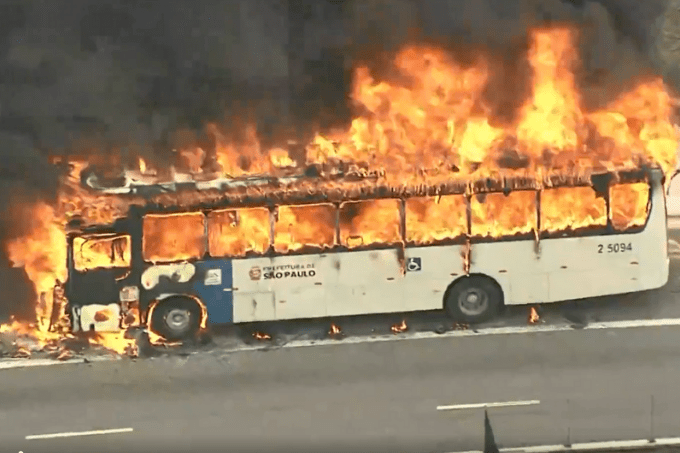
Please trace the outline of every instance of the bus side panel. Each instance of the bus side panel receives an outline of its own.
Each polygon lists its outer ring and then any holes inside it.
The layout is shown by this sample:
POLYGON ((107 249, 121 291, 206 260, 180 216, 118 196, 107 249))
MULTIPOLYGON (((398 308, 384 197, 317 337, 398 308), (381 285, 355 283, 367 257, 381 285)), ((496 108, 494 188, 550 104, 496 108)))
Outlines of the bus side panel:
POLYGON ((194 292, 201 300, 206 307, 208 316, 208 321, 212 324, 223 324, 233 322, 232 263, 230 260, 222 259, 216 259, 212 260, 200 261, 195 263, 198 274, 203 278, 197 279, 193 282, 192 288, 194 292))
POLYGON ((233 261, 233 279, 234 323, 238 323, 276 320, 276 309, 274 295, 271 285, 272 279, 263 279, 264 270, 272 266, 272 258, 253 258, 251 259, 238 259, 233 261))
POLYGON ((654 289, 662 287, 668 282, 669 276, 668 233, 668 228, 666 210, 665 206, 666 200, 665 194, 661 186, 652 191, 652 213, 645 229, 640 235, 641 248, 638 253, 640 258, 640 283, 643 289, 654 289))
POLYGON ((640 246, 639 235, 605 235, 588 237, 547 239, 541 242, 541 260, 544 269, 548 272, 550 281, 550 292, 547 302, 552 302, 628 292, 640 289, 639 276, 639 254, 640 246))
POLYGON ((640 282, 640 259, 638 255, 642 245, 638 234, 545 239, 540 241, 537 250, 535 241, 520 241, 472 244, 470 272, 484 274, 496 279, 504 293, 506 305, 553 302, 642 290, 640 282), (631 244, 632 250, 613 252, 624 248, 623 243, 627 250, 631 244), (610 243, 612 252, 606 253, 610 243))
POLYGON ((464 274, 463 246, 459 245, 445 246, 417 247, 406 249, 406 269, 403 286, 404 290, 404 311, 433 310, 442 309, 446 290, 451 283, 464 274))
POLYGON ((334 281, 330 255, 321 254, 294 256, 282 256, 271 258, 258 258, 238 260, 234 261, 234 321, 238 323, 249 322, 326 317, 327 313, 325 295, 330 282, 334 281))
POLYGON ((327 310, 328 316, 343 316, 365 314, 390 313, 404 311, 403 278, 401 274, 401 266, 396 249, 375 250, 336 253, 332 255, 332 268, 336 271, 337 278, 332 288, 327 293, 327 310))
POLYGON ((332 274, 329 264, 331 258, 327 255, 312 254, 303 256, 277 257, 272 259, 273 269, 265 273, 264 278, 270 277, 276 305, 275 314, 277 320, 315 318, 328 316, 325 298, 330 274, 332 274))
POLYGON ((537 265, 534 241, 529 240, 481 243, 473 242, 471 246, 470 273, 487 275, 497 281, 502 290, 505 304, 513 304, 520 298, 522 303, 526 303, 528 299, 543 299, 547 294, 547 285, 544 281, 537 265))
POLYGON ((558 239, 543 241, 542 257, 550 274, 551 286, 550 302, 627 293, 659 288, 666 284, 668 277, 667 238, 664 193, 659 187, 652 191, 652 207, 645 229, 638 233, 606 235, 576 238, 558 239))
POLYGON ((275 301, 273 292, 236 292, 234 295, 234 323, 239 323, 265 321, 271 321, 276 320, 276 312, 275 301))

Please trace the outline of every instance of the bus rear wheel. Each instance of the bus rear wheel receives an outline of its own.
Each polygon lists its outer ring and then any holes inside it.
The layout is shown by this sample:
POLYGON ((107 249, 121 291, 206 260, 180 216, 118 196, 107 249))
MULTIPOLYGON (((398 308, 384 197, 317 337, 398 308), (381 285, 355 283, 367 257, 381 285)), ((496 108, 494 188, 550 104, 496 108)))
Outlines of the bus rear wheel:
POLYGON ((153 332, 161 336, 166 340, 171 341, 177 341, 190 339, 195 337, 200 328, 201 310, 197 303, 193 300, 181 297, 172 297, 159 302, 153 310, 150 327, 153 332))
POLYGON ((467 277, 463 277, 452 284, 447 291, 445 297, 444 306, 448 315, 455 320, 470 323, 478 323, 490 320, 497 314, 502 304, 502 292, 496 283, 488 277, 475 275, 467 277))

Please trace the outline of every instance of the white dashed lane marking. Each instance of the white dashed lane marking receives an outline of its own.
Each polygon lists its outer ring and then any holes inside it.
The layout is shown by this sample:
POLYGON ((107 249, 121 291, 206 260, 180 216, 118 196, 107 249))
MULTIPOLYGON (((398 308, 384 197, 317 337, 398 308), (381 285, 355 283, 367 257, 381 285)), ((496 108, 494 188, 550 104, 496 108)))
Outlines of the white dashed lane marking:
POLYGON ((60 438, 81 437, 85 436, 104 435, 117 434, 133 432, 133 428, 129 427, 130 428, 121 428, 115 429, 99 430, 76 432, 68 432, 48 434, 34 435, 30 435, 25 437, 26 440, 39 440, 60 438))
POLYGON ((482 409, 493 408, 508 407, 529 406, 541 404, 539 400, 527 400, 525 401, 515 401, 499 402, 481 403, 465 404, 453 405, 437 406, 437 410, 440 411, 467 410, 472 409, 482 409))

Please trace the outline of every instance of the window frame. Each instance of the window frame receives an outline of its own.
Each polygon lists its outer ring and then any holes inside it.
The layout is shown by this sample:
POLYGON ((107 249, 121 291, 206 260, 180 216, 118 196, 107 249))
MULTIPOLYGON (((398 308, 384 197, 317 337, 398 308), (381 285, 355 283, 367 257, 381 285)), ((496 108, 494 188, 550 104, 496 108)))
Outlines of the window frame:
POLYGON ((70 258, 72 262, 72 267, 73 271, 83 274, 97 270, 127 270, 131 269, 133 264, 132 253, 132 236, 128 233, 116 232, 114 233, 88 233, 73 235, 71 244, 72 254, 70 258), (85 239, 81 247, 91 240, 96 238, 105 240, 110 239, 112 245, 115 238, 127 238, 127 249, 128 257, 127 264, 123 266, 100 266, 89 268, 78 268, 77 249, 76 242, 77 244, 78 239, 85 239))
POLYGON ((273 249, 272 220, 272 212, 270 208, 265 206, 257 206, 253 207, 221 208, 212 210, 205 215, 206 220, 207 252, 208 256, 218 259, 225 258, 230 258, 234 259, 243 258, 247 258, 253 256, 267 256, 273 249), (247 251, 242 255, 215 255, 211 252, 210 229, 210 216, 216 212, 225 212, 234 211, 238 213, 241 210, 256 210, 254 209, 266 211, 268 219, 268 239, 267 248, 262 252, 252 251, 247 251))
POLYGON ((271 224, 270 249, 274 255, 278 255, 283 256, 300 254, 323 253, 335 249, 340 245, 339 240, 339 204, 327 202, 325 203, 286 204, 274 207, 269 211, 275 213, 270 218, 271 224), (317 206, 331 207, 333 216, 333 242, 330 247, 319 244, 306 244, 295 250, 291 250, 284 252, 277 251, 276 246, 276 227, 279 217, 279 212, 282 207, 293 208, 315 207, 317 206))
POLYGON ((187 211, 163 213, 147 213, 142 216, 141 223, 141 258, 144 263, 154 265, 169 264, 181 262, 190 262, 203 259, 208 253, 207 220, 207 215, 202 210, 197 210, 195 211, 187 211), (188 258, 184 258, 168 260, 163 259, 155 260, 151 260, 146 257, 145 248, 145 239, 146 237, 144 225, 144 220, 148 217, 179 217, 184 214, 201 214, 203 222, 203 231, 202 235, 203 243, 203 253, 199 256, 193 256, 188 258))
POLYGON ((348 200, 338 203, 337 212, 336 234, 337 246, 342 250, 348 250, 353 251, 370 249, 373 250, 391 248, 396 244, 404 244, 405 233, 404 229, 405 219, 404 198, 394 198, 386 197, 384 198, 376 198, 361 200, 348 200), (351 247, 343 243, 342 238, 341 211, 343 206, 354 204, 368 203, 382 200, 392 200, 396 202, 398 207, 397 213, 398 217, 399 237, 395 242, 382 242, 367 244, 362 244, 359 246, 351 247))
MULTIPOLYGON (((392 248, 400 244, 402 248, 427 247, 441 245, 460 245, 468 240, 472 243, 498 242, 560 238, 631 234, 638 233, 646 229, 651 215, 653 198, 653 188, 649 179, 630 182, 609 181, 604 197, 607 221, 604 227, 584 227, 571 230, 546 231, 541 224, 541 210, 542 196, 545 191, 562 188, 573 189, 580 187, 595 189, 586 185, 563 186, 552 188, 522 189, 511 192, 535 192, 536 231, 497 237, 472 236, 472 215, 471 208, 472 198, 481 194, 504 194, 497 190, 468 194, 451 193, 441 197, 463 197, 465 209, 465 233, 455 237, 421 243, 407 241, 408 232, 406 222, 406 205, 409 199, 433 199, 438 195, 420 195, 401 197, 381 197, 353 200, 300 203, 290 203, 282 205, 270 205, 227 207, 185 212, 165 213, 147 213, 142 218, 142 260, 149 264, 156 264, 198 260, 207 257, 218 259, 246 259, 250 257, 285 256, 312 254, 321 254, 332 251, 354 251, 392 248), (148 261, 144 255, 144 234, 143 221, 146 216, 167 217, 189 213, 202 213, 204 229, 202 236, 205 252, 202 256, 170 261, 148 261), (238 211, 258 208, 269 212, 269 244, 264 252, 247 251, 244 255, 234 255, 216 256, 211 253, 209 232, 210 216, 213 212, 226 211, 238 211), (277 251, 275 245, 277 211, 280 207, 301 208, 306 206, 327 206, 334 211, 334 244, 330 247, 310 245, 284 252, 277 251), (351 247, 342 243, 342 226, 340 220, 343 207, 353 204, 369 203, 380 200, 394 200, 397 204, 399 224, 399 239, 394 242, 376 243, 351 247), (613 228, 611 214, 611 190, 615 186, 640 183, 647 184, 647 209, 644 224, 619 231, 613 228)), ((122 233, 110 233, 109 236, 130 236, 122 233)), ((73 266, 75 270, 75 255, 73 266)))
MULTIPOLYGON (((608 186, 607 195, 607 210, 608 226, 611 230, 613 234, 633 234, 642 232, 646 229, 650 219, 653 207, 652 205, 653 193, 652 184, 648 181, 637 181, 639 182, 625 183, 613 183, 608 186), (612 215, 611 198, 611 191, 614 186, 618 186, 640 184, 646 184, 647 188, 646 193, 647 197, 645 218, 643 223, 639 226, 629 227, 623 230, 616 230, 613 225, 611 215, 612 215)), ((660 189, 663 190, 663 184, 660 189)))

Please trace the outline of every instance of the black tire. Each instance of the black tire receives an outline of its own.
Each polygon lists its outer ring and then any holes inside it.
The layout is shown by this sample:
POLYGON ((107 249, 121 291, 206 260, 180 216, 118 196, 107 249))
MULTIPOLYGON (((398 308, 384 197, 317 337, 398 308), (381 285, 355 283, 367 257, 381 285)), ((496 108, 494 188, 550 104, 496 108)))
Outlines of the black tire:
POLYGON ((444 307, 448 315, 456 321, 473 324, 487 321, 495 317, 499 311, 503 303, 503 294, 497 283, 488 277, 477 275, 467 277, 462 277, 451 285, 446 292, 444 302, 444 307), (476 295, 476 300, 472 301, 467 297, 476 295))
POLYGON ((160 301, 153 310, 150 328, 153 332, 161 336, 168 341, 177 341, 194 339, 200 328, 202 311, 200 307, 194 300, 182 297, 170 297, 170 298, 160 301))

